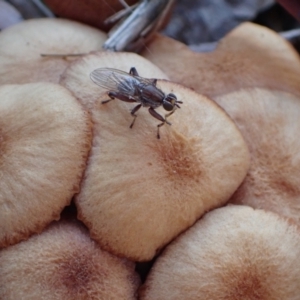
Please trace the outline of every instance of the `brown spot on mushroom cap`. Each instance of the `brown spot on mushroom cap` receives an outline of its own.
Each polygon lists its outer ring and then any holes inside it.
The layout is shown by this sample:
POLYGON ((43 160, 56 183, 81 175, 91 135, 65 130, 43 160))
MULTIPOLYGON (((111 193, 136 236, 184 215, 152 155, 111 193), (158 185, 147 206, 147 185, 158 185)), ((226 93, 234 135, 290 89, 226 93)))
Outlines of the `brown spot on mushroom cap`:
POLYGON ((96 52, 85 56, 73 62, 64 72, 61 77, 60 83, 72 92, 84 106, 90 109, 93 107, 93 103, 99 98, 99 96, 107 91, 90 80, 90 73, 98 68, 116 68, 129 73, 130 67, 136 67, 137 70, 142 77, 151 77, 161 79, 168 79, 168 77, 157 67, 142 57, 136 54, 123 52, 119 53, 109 52, 96 52))
POLYGON ((157 65, 169 76, 171 80, 182 84, 193 89, 198 92, 213 98, 220 95, 232 92, 241 88, 256 87, 263 87, 285 91, 300 95, 300 62, 298 53, 295 50, 287 41, 276 33, 264 27, 250 23, 243 23, 222 39, 215 51, 207 53, 196 53, 190 50, 187 46, 169 38, 158 35, 147 47, 142 53, 142 55, 157 65))
POLYGON ((157 156, 158 164, 162 165, 166 172, 168 177, 174 181, 174 188, 180 188, 182 184, 187 184, 183 181, 193 180, 200 181, 201 177, 203 174, 204 169, 200 168, 195 168, 195 166, 199 166, 203 165, 201 157, 197 152, 197 151, 201 152, 201 147, 192 141, 187 142, 187 140, 181 135, 174 133, 174 138, 168 139, 168 146, 164 143, 155 143, 155 145, 149 144, 150 149, 157 152, 157 156))
MULTIPOLYGON (((88 86, 81 90, 80 98, 85 94, 97 99, 91 111, 94 125, 94 134, 93 145, 81 192, 75 201, 79 212, 78 217, 89 227, 91 234, 104 248, 118 255, 141 261, 151 259, 157 251, 182 231, 193 224, 205 211, 225 203, 242 181, 247 171, 249 164, 248 150, 239 131, 224 111, 212 101, 190 90, 179 85, 159 80, 158 85, 165 93, 174 92, 178 99, 183 101, 182 108, 177 110, 168 120, 173 124, 161 127, 161 139, 157 141, 156 134, 157 126, 160 122, 151 116, 145 108, 141 108, 133 128, 129 128, 132 118, 129 112, 135 105, 117 100, 101 105, 101 101, 107 99, 107 95, 92 94, 88 86)), ((139 60, 126 60, 126 66, 135 66, 142 76, 148 64, 133 64, 139 60)), ((110 61, 110 67, 120 69, 125 67, 117 60, 118 54, 114 54, 115 59, 110 61)), ((159 107, 158 112, 164 115, 165 111, 159 107)))
POLYGON ((24 83, 42 81, 52 82, 57 83, 61 74, 73 58, 41 57, 41 54, 71 54, 86 53, 100 49, 105 40, 105 34, 98 30, 82 24, 67 20, 45 18, 47 19, 35 19, 29 20, 8 28, 0 33, 0 84, 24 83))
POLYGON ((254 210, 248 206, 231 206, 217 209, 209 213, 167 247, 162 255, 158 257, 144 285, 140 291, 140 300, 196 299, 207 300, 215 299, 226 300, 238 300, 242 299, 253 300, 279 300, 283 299, 290 300, 298 298, 300 291, 300 264, 298 258, 300 254, 300 241, 299 228, 276 215, 262 210, 254 210))
POLYGON ((216 101, 225 109, 240 129, 249 147, 251 158, 251 163, 250 168, 245 180, 230 200, 235 203, 250 205, 255 208, 261 208, 272 211, 290 218, 299 223, 300 221, 300 189, 299 185, 300 171, 300 144, 297 138, 300 131, 300 104, 299 97, 280 91, 271 91, 263 89, 249 89, 239 91, 226 95, 216 97, 216 101))
POLYGON ((64 88, 56 84, 44 83, 33 83, 24 85, 6 85, 0 86, 0 176, 0 247, 4 247, 26 238, 31 234, 40 231, 54 219, 58 219, 62 209, 69 204, 73 195, 79 191, 79 186, 91 144, 91 122, 90 117, 72 95, 64 88))
POLYGON ((54 223, 41 234, 33 236, 28 240, 0 251, 0 298, 8 300, 19 299, 29 300, 46 299, 110 299, 115 300, 120 299, 136 299, 135 294, 139 284, 139 279, 134 270, 135 264, 131 262, 116 257, 100 249, 98 245, 89 238, 88 232, 75 222, 61 222, 54 223))

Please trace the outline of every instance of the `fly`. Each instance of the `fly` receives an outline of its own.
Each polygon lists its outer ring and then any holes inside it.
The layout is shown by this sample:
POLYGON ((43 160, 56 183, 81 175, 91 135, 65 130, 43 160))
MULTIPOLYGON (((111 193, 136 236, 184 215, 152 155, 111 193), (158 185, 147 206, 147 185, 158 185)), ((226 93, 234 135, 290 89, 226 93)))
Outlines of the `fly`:
POLYGON ((183 101, 178 101, 176 96, 172 93, 166 94, 156 86, 157 79, 148 79, 140 77, 136 69, 134 67, 130 69, 129 73, 120 70, 109 68, 100 68, 93 71, 90 75, 93 82, 105 89, 108 90, 108 95, 110 99, 101 102, 105 104, 115 99, 132 103, 138 103, 131 111, 131 115, 133 116, 133 120, 130 126, 131 129, 135 122, 137 116, 136 113, 141 107, 149 107, 148 110, 150 114, 161 122, 157 126, 157 138, 160 139, 159 128, 165 124, 171 125, 167 118, 174 113, 175 109, 180 108, 179 104, 183 101), (168 113, 163 118, 155 109, 162 106, 168 113))

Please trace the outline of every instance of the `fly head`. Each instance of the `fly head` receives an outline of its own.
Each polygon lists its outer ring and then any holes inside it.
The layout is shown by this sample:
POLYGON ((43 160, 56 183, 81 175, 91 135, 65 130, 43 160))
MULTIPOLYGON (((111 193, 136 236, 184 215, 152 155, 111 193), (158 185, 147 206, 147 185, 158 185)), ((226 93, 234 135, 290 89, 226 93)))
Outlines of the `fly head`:
POLYGON ((163 108, 167 111, 171 111, 173 110, 175 106, 179 107, 178 102, 181 103, 182 103, 181 101, 177 101, 177 96, 172 93, 170 93, 166 95, 164 99, 162 105, 163 103, 163 108))

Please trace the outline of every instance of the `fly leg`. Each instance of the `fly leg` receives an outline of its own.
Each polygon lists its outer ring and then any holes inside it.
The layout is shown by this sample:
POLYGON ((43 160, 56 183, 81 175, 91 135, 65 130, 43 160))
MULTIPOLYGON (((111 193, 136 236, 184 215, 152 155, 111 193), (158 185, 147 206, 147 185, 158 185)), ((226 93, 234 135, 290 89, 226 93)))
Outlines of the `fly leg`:
MULTIPOLYGON (((157 125, 157 138, 160 139, 160 136, 159 131, 160 127, 164 125, 166 122, 169 126, 170 125, 172 124, 166 120, 168 119, 162 117, 162 116, 155 111, 151 106, 148 110, 151 115, 155 118, 161 121, 163 123, 161 123, 157 125)), ((173 113, 172 111, 170 114, 166 115, 166 117, 167 117, 173 113)))
POLYGON ((100 102, 103 104, 105 104, 115 99, 114 93, 112 92, 108 92, 108 97, 109 95, 110 99, 102 101, 100 102))
POLYGON ((135 76, 139 76, 139 75, 135 67, 131 67, 133 68, 130 68, 129 74, 135 76))
POLYGON ((120 101, 128 102, 133 103, 131 102, 135 102, 137 101, 117 92, 108 92, 108 97, 109 95, 110 99, 102 101, 102 102, 100 103, 105 104, 115 99, 122 100, 120 101))
MULTIPOLYGON (((131 67, 133 68, 130 68, 129 74, 135 76, 139 76, 139 75, 135 67, 131 67)), ((157 79, 153 79, 152 83, 155 87, 157 83, 157 79)))
POLYGON ((141 108, 142 104, 140 104, 136 106, 132 109, 131 114, 134 118, 130 126, 130 128, 132 128, 135 122, 137 115, 135 113, 141 108))
POLYGON ((167 124, 171 125, 171 123, 167 121, 167 118, 172 115, 175 111, 175 110, 174 108, 171 112, 165 115, 165 120, 167 124))
MULTIPOLYGON (((126 102, 131 103, 136 102, 136 100, 129 97, 120 93, 116 92, 109 92, 108 95, 110 98, 110 99, 102 101, 102 105, 103 104, 107 103, 115 99, 117 99, 126 102)), ((141 108, 142 104, 138 104, 138 105, 134 107, 131 111, 131 114, 134 118, 130 126, 130 128, 132 128, 135 122, 135 120, 137 116, 135 113, 141 108)))

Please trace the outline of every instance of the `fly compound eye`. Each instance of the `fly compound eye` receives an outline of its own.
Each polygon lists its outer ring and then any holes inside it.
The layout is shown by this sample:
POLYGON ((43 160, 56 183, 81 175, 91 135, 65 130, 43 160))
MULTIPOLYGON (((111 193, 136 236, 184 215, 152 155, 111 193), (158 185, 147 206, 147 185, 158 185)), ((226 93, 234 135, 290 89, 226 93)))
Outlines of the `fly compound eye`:
POLYGON ((172 111, 174 108, 174 103, 168 101, 170 100, 166 99, 163 101, 163 108, 167 111, 172 111))
POLYGON ((165 98, 163 102, 163 106, 165 110, 169 111, 173 110, 177 100, 177 98, 173 93, 169 93, 165 98))
POLYGON ((175 104, 175 103, 177 100, 177 98, 175 94, 171 93, 169 93, 166 97, 166 99, 167 101, 175 104))

